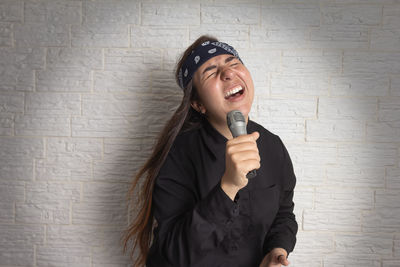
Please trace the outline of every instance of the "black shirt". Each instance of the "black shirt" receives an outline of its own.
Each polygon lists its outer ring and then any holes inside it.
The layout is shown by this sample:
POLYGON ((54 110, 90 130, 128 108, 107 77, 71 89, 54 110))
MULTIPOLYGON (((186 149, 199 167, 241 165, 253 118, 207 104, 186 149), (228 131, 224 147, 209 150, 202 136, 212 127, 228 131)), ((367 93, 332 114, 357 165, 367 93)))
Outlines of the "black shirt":
POLYGON ((233 202, 221 188, 220 181, 225 171, 225 151, 227 139, 205 121, 202 127, 178 135, 156 179, 153 195, 153 213, 158 224, 154 231, 154 239, 147 260, 147 267, 190 266, 215 267, 219 266, 258 267, 265 255, 273 248, 280 247, 289 252, 293 250, 296 241, 297 225, 293 211, 293 191, 296 179, 289 155, 280 138, 254 122, 249 120, 247 127, 248 134, 257 130, 260 134, 257 144, 261 159, 261 166, 255 178, 250 179, 246 187, 240 189, 233 202))

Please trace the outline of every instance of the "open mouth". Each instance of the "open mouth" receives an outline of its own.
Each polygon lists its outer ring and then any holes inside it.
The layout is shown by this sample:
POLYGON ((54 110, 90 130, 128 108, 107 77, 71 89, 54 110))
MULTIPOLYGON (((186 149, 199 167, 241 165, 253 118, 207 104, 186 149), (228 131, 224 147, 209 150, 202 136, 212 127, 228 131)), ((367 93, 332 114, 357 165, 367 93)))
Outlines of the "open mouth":
POLYGON ((230 100, 228 99, 232 99, 242 95, 244 92, 244 90, 242 86, 238 86, 234 88, 225 93, 225 99, 230 100))

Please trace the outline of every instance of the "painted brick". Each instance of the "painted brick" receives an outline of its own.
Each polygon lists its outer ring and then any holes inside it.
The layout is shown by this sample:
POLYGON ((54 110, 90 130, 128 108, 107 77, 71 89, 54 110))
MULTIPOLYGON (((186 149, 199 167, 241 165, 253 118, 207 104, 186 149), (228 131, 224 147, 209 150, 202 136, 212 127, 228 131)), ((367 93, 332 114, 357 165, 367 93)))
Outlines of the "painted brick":
POLYGON ((357 74, 353 75, 349 75, 333 76, 331 82, 332 83, 331 92, 333 96, 387 96, 389 92, 389 78, 387 75, 361 74, 357 74))
POLYGON ((357 255, 357 256, 353 254, 349 255, 347 251, 346 253, 335 253, 328 255, 325 256, 323 260, 323 266, 326 267, 344 267, 361 266, 376 267, 380 267, 381 263, 379 259, 377 259, 375 255, 371 254, 367 255, 357 255))
POLYGON ((16 115, 15 120, 15 134, 25 136, 33 135, 46 136, 70 136, 71 131, 70 126, 70 117, 63 115, 16 115))
POLYGON ((317 143, 310 142, 306 143, 293 143, 285 144, 292 160, 294 165, 301 166, 305 166, 309 165, 316 166, 322 166, 328 164, 335 164, 337 161, 337 145, 328 143, 317 143), (320 157, 314 157, 317 153, 320 157))
POLYGON ((24 204, 16 203, 16 222, 20 223, 53 224, 68 224, 70 221, 70 204, 64 201, 52 200, 51 202, 43 203, 32 203, 24 204))
POLYGON ((361 51, 344 51, 343 67, 343 71, 345 74, 356 73, 371 73, 375 74, 392 73, 400 73, 400 53, 396 52, 375 52, 367 51, 369 52, 361 51))
POLYGON ((9 91, 13 90, 14 91, 32 91, 34 87, 34 70, 44 68, 45 60, 45 56, 44 49, 40 48, 0 48, 0 58, 2 59, 0 63, 0 89, 9 91))
POLYGON ((390 126, 396 128, 400 128, 400 97, 391 97, 389 98, 380 98, 379 101, 378 106, 379 104, 378 113, 378 120, 381 122, 385 122, 390 126))
POLYGON ((92 82, 93 78, 91 76, 90 71, 72 70, 65 71, 61 70, 45 70, 41 71, 36 71, 36 91, 45 92, 90 92, 92 86, 92 82))
POLYGON ((131 24, 139 24, 140 12, 140 5, 137 1, 121 0, 112 1, 112 2, 105 0, 98 1, 83 1, 83 24, 97 24, 101 23, 108 24, 116 24, 120 25, 131 24))
POLYGON ((319 187, 316 189, 315 204, 315 209, 325 211, 323 210, 340 211, 347 211, 351 210, 355 213, 360 210, 370 210, 374 208, 374 195, 372 190, 363 188, 363 189, 336 188, 331 187, 319 187))
POLYGON ((292 3, 283 3, 279 2, 279 3, 270 4, 266 4, 262 6, 261 22, 263 26, 271 28, 296 28, 318 26, 320 25, 320 9, 319 5, 313 4, 302 3, 298 4, 292 3))
POLYGON ((321 16, 323 24, 332 25, 378 25, 381 21, 382 9, 382 5, 372 5, 332 4, 328 4, 321 7, 321 16))
POLYGON ((365 140, 365 123, 360 121, 350 120, 336 120, 327 119, 323 120, 306 120, 306 140, 309 141, 338 142, 357 141, 361 141, 365 140))
POLYGON ((263 114, 259 114, 256 121, 267 129, 280 137, 285 143, 288 141, 304 141, 305 133, 305 120, 301 118, 286 118, 283 120, 279 118, 270 117, 263 114))
POLYGON ((172 48, 167 48, 169 49, 164 49, 162 50, 163 54, 163 59, 162 57, 163 65, 162 63, 163 68, 161 68, 165 71, 168 71, 169 75, 171 75, 171 77, 174 77, 174 68, 183 52, 183 50, 182 49, 172 48))
POLYGON ((140 100, 136 94, 128 93, 130 94, 111 94, 107 93, 101 94, 100 93, 95 95, 91 94, 87 94, 82 96, 82 114, 85 116, 122 116, 132 116, 137 115, 141 109, 142 104, 140 100))
MULTIPOLYGON (((0 233, 1 239, 4 244, 20 244, 20 245, 24 244, 28 245, 39 244, 43 244, 45 235, 44 230, 44 225, 26 225, 4 224, 0 224, 0 233)), ((1 248, 5 248, 2 245, 1 248)))
POLYGON ((370 45, 371 49, 379 50, 392 51, 399 51, 400 49, 400 30, 395 28, 391 28, 393 29, 372 29, 371 32, 371 38, 370 45))
POLYGON ((271 72, 277 72, 280 70, 281 58, 281 51, 262 51, 248 50, 244 50, 240 54, 241 59, 244 61, 252 76, 256 76, 256 73, 260 72, 262 69, 264 73, 271 72))
POLYGON ((14 203, 12 202, 9 202, 5 203, 0 203, 0 222, 1 224, 8 223, 14 223, 14 203))
POLYGON ((396 96, 400 96, 400 76, 392 76, 391 78, 390 95, 396 96))
POLYGON ((356 213, 352 210, 342 210, 338 211, 326 210, 318 210, 320 211, 312 210, 304 210, 304 220, 303 224, 304 230, 311 231, 344 231, 357 232, 361 230, 361 217, 359 213, 356 213))
POLYGON ((330 97, 320 97, 318 104, 318 119, 347 120, 373 120, 376 118, 377 110, 377 99, 371 98, 352 98, 330 97))
POLYGON ((389 168, 387 169, 386 178, 386 188, 393 189, 400 189, 400 178, 399 180, 400 174, 400 168, 389 168))
POLYGON ((114 246, 102 247, 97 247, 93 248, 93 267, 100 267, 105 265, 108 266, 128 266, 130 265, 132 261, 130 260, 128 255, 124 255, 122 254, 121 245, 119 245, 115 244, 114 246))
POLYGON ((189 39, 189 43, 193 42, 202 35, 211 35, 215 37, 219 40, 227 43, 234 47, 238 52, 241 57, 239 49, 242 48, 249 48, 249 27, 244 25, 239 24, 234 27, 227 27, 223 24, 203 24, 199 26, 190 26, 189 39))
POLYGON ((378 209, 384 208, 388 208, 392 207, 393 208, 397 208, 400 201, 400 191, 398 190, 387 189, 381 190, 376 190, 375 195, 375 207, 378 209))
POLYGON ((251 4, 244 4, 239 3, 235 4, 226 4, 222 5, 214 4, 201 4, 201 22, 205 24, 240 24, 244 25, 259 24, 260 16, 259 5, 251 4))
POLYGON ((101 183, 97 182, 95 183, 85 183, 83 186, 83 192, 82 201, 88 203, 107 203, 116 203, 114 204, 124 203, 126 199, 127 192, 129 188, 126 183, 101 183))
POLYGON ((301 187, 297 186, 295 190, 293 201, 294 201, 296 210, 301 211, 304 209, 313 209, 314 207, 314 190, 313 188, 305 187, 301 187))
POLYGON ((81 3, 76 1, 64 1, 42 0, 37 1, 29 1, 25 3, 24 8, 24 23, 39 23, 55 25, 70 24, 80 24, 81 20, 81 3))
POLYGON ((91 225, 48 225, 47 228, 46 242, 53 247, 59 247, 63 246, 67 248, 71 248, 97 246, 104 243, 104 229, 91 225))
POLYGON ((97 161, 93 163, 94 180, 106 182, 110 181, 117 182, 131 182, 135 174, 144 163, 148 156, 150 155, 153 145, 152 141, 140 140, 141 139, 133 140, 106 139, 104 146, 105 148, 103 161, 97 161))
POLYGON ((24 159, 23 157, 17 160, 12 158, 3 158, 1 159, 0 170, 0 179, 4 180, 21 181, 28 181, 33 179, 33 160, 28 158, 24 159))
POLYGON ((368 167, 348 166, 344 168, 338 167, 340 166, 328 166, 326 170, 326 179, 325 184, 328 186, 342 187, 371 188, 383 188, 385 184, 384 178, 385 176, 385 172, 384 168, 377 167, 375 168, 368 167))
POLYGON ((29 23, 21 25, 19 24, 14 24, 14 37, 16 45, 22 47, 40 47, 47 46, 64 47, 69 45, 69 26, 65 24, 61 24, 57 25, 44 23, 29 23))
POLYGON ((91 266, 91 248, 82 246, 77 247, 73 247, 57 246, 52 245, 50 246, 37 246, 36 251, 36 266, 55 266, 66 267, 73 266, 80 267, 91 266))
POLYGON ((148 135, 146 133, 148 122, 144 121, 143 118, 123 117, 72 117, 72 136, 77 137, 106 137, 125 138, 129 138, 148 135))
POLYGON ((71 43, 73 47, 129 47, 130 42, 129 39, 129 25, 122 25, 108 24, 86 24, 82 26, 74 25, 71 28, 71 43))
POLYGON ((73 115, 77 115, 81 113, 81 98, 79 94, 59 93, 40 93, 36 92, 34 93, 26 93, 25 104, 25 114, 30 114, 34 115, 38 114, 43 115, 51 113, 52 114, 68 115, 69 114, 73 115))
POLYGON ((24 4, 23 1, 17 0, 4 0, 0 2, 0 21, 15 22, 22 22, 23 18, 23 8, 24 4))
POLYGON ((3 202, 15 202, 15 201, 19 202, 23 202, 24 200, 25 186, 24 182, 8 181, 4 181, 0 182, 0 201, 3 202))
POLYGON ((76 183, 65 183, 43 182, 39 182, 35 181, 26 183, 26 203, 39 204, 43 204, 50 203, 54 201, 63 201, 68 203, 69 201, 74 202, 79 202, 81 193, 80 190, 80 184, 76 183))
POLYGON ((304 266, 313 267, 323 267, 322 262, 323 254, 319 254, 318 252, 312 252, 305 254, 297 253, 296 248, 297 250, 297 246, 296 245, 294 252, 292 252, 289 256, 288 260, 290 261, 290 266, 293 267, 300 267, 304 266))
POLYGON ((72 204, 72 224, 81 224, 104 225, 110 225, 114 226, 119 225, 126 225, 127 221, 127 209, 125 203, 101 203, 88 203, 72 204))
POLYGON ((64 246, 73 248, 76 247, 84 247, 97 246, 100 244, 104 243, 105 236, 104 235, 104 231, 102 228, 91 225, 47 225, 46 243, 55 247, 64 246))
POLYGON ((153 71, 152 73, 151 90, 152 95, 147 95, 141 98, 147 99, 145 98, 151 98, 155 95, 161 95, 166 96, 170 98, 176 98, 176 102, 177 104, 181 102, 183 95, 183 91, 178 85, 173 74, 169 71, 153 71))
POLYGON ((340 253, 350 253, 354 255, 364 255, 387 256, 391 256, 392 252, 393 234, 368 234, 364 233, 360 234, 339 234, 341 233, 335 235, 335 243, 336 251, 340 253))
POLYGON ((397 156, 397 148, 390 144, 379 144, 375 143, 355 144, 355 143, 350 146, 347 144, 338 144, 338 160, 340 165, 346 166, 348 165, 368 167, 377 167, 392 166, 396 164, 397 156))
POLYGON ((152 48, 156 47, 171 48, 180 48, 185 49, 188 45, 188 32, 187 28, 183 27, 163 27, 159 26, 157 27, 147 26, 142 27, 131 27, 131 46, 135 48, 152 48))
POLYGON ((9 113, 23 113, 24 109, 24 93, 16 92, 2 92, 0 96, 0 112, 4 114, 9 113))
POLYGON ((394 257, 399 258, 400 256, 400 235, 398 234, 396 234, 394 238, 394 257))
POLYGON ((10 23, 1 23, 0 21, 0 46, 11 46, 13 45, 12 32, 12 24, 10 23))
POLYGON ((382 267, 395 267, 400 266, 400 260, 382 260, 382 267))
POLYGON ((255 50, 244 50, 240 54, 241 58, 246 65, 247 68, 251 74, 254 84, 255 88, 268 87, 268 72, 277 72, 280 70, 281 60, 281 51, 264 51, 260 52, 255 50))
POLYGON ((46 180, 69 181, 88 181, 92 180, 92 168, 90 160, 84 159, 74 155, 63 155, 59 156, 56 156, 41 160, 36 160, 35 176, 36 180, 46 180))
POLYGON ((5 246, 1 246, 0 249, 0 262, 1 262, 3 266, 8 266, 12 265, 17 266, 26 266, 33 267, 34 259, 34 246, 30 244, 15 244, 9 243, 5 246))
POLYGON ((389 233, 398 232, 400 229, 399 221, 400 219, 400 207, 393 208, 385 207, 380 207, 374 211, 369 212, 365 212, 362 217, 362 232, 369 232, 380 233, 385 232, 389 233))
MULTIPOLYGON (((324 182, 325 176, 326 176, 325 172, 325 167, 324 165, 310 164, 298 164, 295 162, 293 162, 294 168, 295 173, 297 178, 297 186, 321 186, 324 182)), ((292 150, 289 151, 292 152, 292 150)))
POLYGON ((367 125, 367 140, 373 142, 400 142, 400 127, 394 126, 387 122, 368 122, 367 125))
POLYGON ((272 118, 292 118, 290 117, 299 118, 312 118, 316 116, 317 108, 317 102, 315 98, 296 99, 280 98, 269 98, 267 99, 262 99, 262 105, 258 106, 257 108, 260 115, 272 118))
POLYGON ((101 49, 83 48, 79 49, 71 48, 47 48, 47 59, 46 61, 48 69, 55 70, 76 71, 85 71, 95 69, 102 69, 103 63, 103 57, 101 49))
POLYGON ((36 158, 40 158, 44 157, 44 146, 42 138, 25 138, 5 137, 1 137, 0 148, 0 158, 3 160, 9 159, 16 160, 20 159, 20 160, 36 158))
POLYGON ((135 72, 139 73, 148 72, 155 70, 160 70, 162 66, 162 51, 159 49, 118 49, 115 48, 111 49, 105 49, 105 70, 110 71, 118 71, 135 72))
POLYGON ((297 235, 297 242, 295 252, 297 254, 305 254, 305 255, 309 254, 313 255, 330 253, 334 251, 334 235, 331 233, 319 233, 311 232, 299 231, 297 235))
POLYGON ((97 139, 75 138, 48 138, 46 144, 46 151, 47 157, 68 156, 75 157, 84 160, 101 159, 102 157, 103 144, 102 140, 97 139))
POLYGON ((254 48, 273 49, 288 49, 303 48, 308 47, 309 30, 305 29, 280 29, 265 27, 261 27, 255 26, 250 28, 250 47, 254 48))
POLYGON ((124 93, 128 92, 141 93, 149 92, 150 84, 151 84, 150 73, 144 73, 140 71, 135 72, 117 71, 96 71, 94 74, 94 90, 96 93, 101 92, 124 93))
POLYGON ((200 25, 200 3, 183 3, 179 2, 175 3, 165 3, 159 2, 157 3, 143 3, 141 9, 141 19, 142 25, 200 25))
POLYGON ((317 75, 286 75, 271 73, 271 96, 292 96, 297 95, 301 96, 305 95, 310 96, 325 96, 329 94, 330 80, 329 76, 323 74, 317 75))
POLYGON ((396 5, 384 5, 383 10, 383 18, 382 23, 383 29, 395 29, 400 27, 400 7, 398 4, 398 0, 396 5))
POLYGON ((0 114, 0 136, 9 136, 13 135, 14 131, 14 118, 12 114, 0 114))
POLYGON ((369 46, 369 31, 368 27, 356 25, 343 25, 339 26, 335 25, 325 25, 315 29, 311 29, 310 34, 310 47, 318 48, 353 49, 367 49, 369 46))
POLYGON ((284 50, 282 58, 282 71, 286 74, 302 74, 300 75, 309 74, 323 74, 327 73, 332 74, 339 73, 342 68, 342 56, 340 52, 336 51, 329 51, 307 50, 284 50))

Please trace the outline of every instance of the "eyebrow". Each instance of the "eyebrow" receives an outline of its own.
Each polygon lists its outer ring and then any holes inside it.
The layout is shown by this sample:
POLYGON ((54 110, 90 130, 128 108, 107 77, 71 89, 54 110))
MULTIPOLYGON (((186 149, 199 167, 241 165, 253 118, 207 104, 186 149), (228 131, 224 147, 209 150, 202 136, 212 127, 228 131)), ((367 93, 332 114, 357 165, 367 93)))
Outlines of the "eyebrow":
MULTIPOLYGON (((206 72, 215 68, 216 68, 216 65, 211 65, 209 66, 205 69, 204 70, 202 74, 206 73, 206 72)), ((235 56, 231 56, 225 59, 225 63, 227 63, 231 61, 236 58, 235 56)))

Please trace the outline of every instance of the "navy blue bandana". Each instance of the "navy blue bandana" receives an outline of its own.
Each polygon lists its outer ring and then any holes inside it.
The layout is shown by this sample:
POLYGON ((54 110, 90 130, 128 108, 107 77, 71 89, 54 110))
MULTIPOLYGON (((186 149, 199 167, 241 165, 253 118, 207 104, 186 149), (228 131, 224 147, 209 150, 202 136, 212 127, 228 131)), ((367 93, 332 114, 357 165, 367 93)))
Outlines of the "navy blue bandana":
POLYGON ((191 54, 187 57, 179 71, 178 78, 179 82, 179 86, 184 90, 192 78, 197 69, 204 63, 211 58, 219 55, 226 54, 230 54, 236 57, 243 63, 238 54, 236 50, 231 46, 225 43, 216 41, 217 42, 206 41, 194 49, 191 54))

